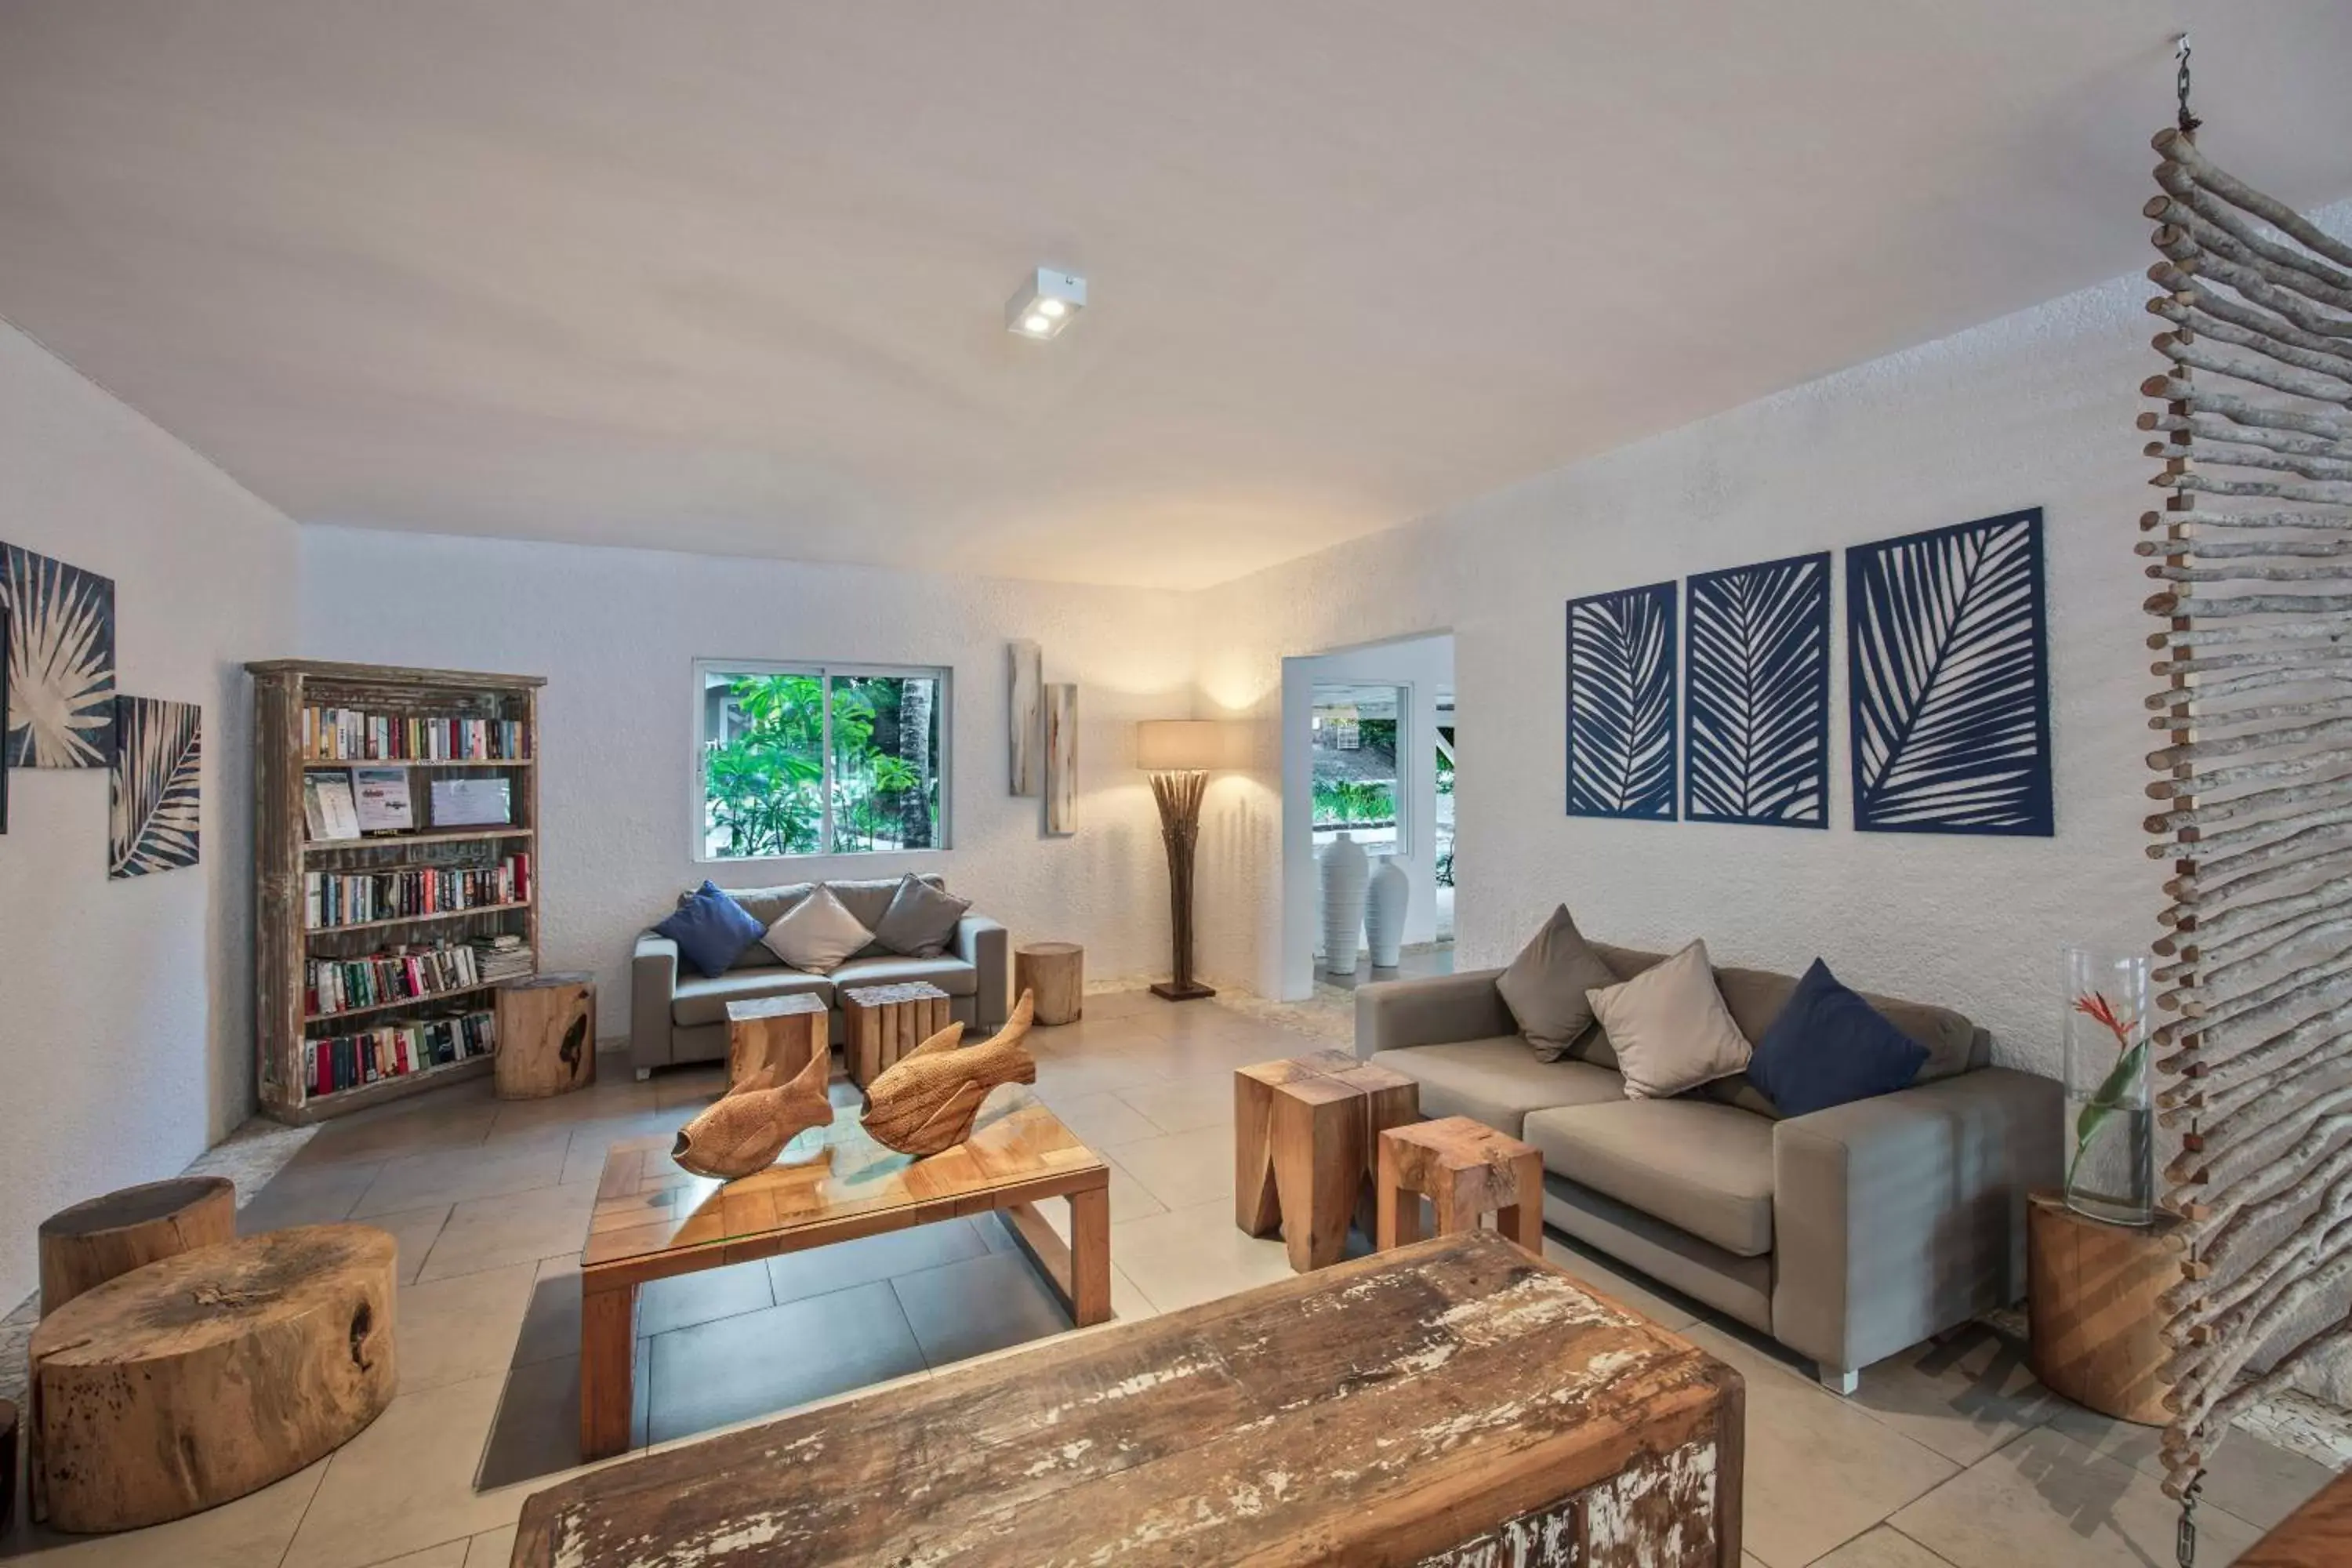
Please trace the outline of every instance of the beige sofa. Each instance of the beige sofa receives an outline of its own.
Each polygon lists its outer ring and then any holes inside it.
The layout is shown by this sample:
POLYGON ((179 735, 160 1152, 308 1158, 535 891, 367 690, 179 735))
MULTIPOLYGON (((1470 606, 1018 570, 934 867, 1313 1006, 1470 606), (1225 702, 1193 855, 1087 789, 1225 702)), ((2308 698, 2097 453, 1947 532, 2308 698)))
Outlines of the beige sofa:
MULTIPOLYGON (((948 950, 938 958, 908 958, 872 945, 825 976, 787 967, 765 944, 754 941, 722 976, 707 977, 681 963, 676 942, 649 930, 637 938, 632 970, 631 1064, 641 1079, 657 1067, 717 1059, 727 1057, 727 1005, 732 1001, 797 993, 818 994, 832 1006, 840 988, 926 980, 949 994, 951 1015, 978 1028, 995 1028, 1009 1014, 1010 971, 1007 930, 995 921, 967 911, 948 950)), ((894 878, 824 883, 868 930, 878 925, 900 880, 894 878)), ((765 927, 809 895, 816 883, 727 891, 765 927)), ((832 1038, 840 1042, 842 1016, 836 1005, 832 1015, 832 1038)), ((943 879, 924 875, 925 883, 944 889, 943 879)))
MULTIPOLYGON (((2057 1081, 1989 1065, 1989 1037, 1949 1009, 1872 996, 1870 1002, 1930 1054, 1910 1089, 1787 1120, 1741 1075, 1670 1100, 1628 1100, 1604 1037, 1580 1043, 1575 1059, 1539 1062, 1517 1030, 1490 971, 1370 985, 1358 990, 1357 1055, 1415 1078, 1424 1116, 1465 1115, 1533 1143, 1544 1155, 1546 1223, 1813 1358, 1824 1385, 1851 1394, 1858 1369, 2024 1294, 2024 1194, 2060 1177, 2062 1090, 2057 1081)), ((1794 976, 1724 967, 1715 973, 1728 1012, 1750 1041, 1760 1039, 1796 984, 1794 976)), ((1664 956, 1594 944, 1612 970, 1629 979, 1664 956)))

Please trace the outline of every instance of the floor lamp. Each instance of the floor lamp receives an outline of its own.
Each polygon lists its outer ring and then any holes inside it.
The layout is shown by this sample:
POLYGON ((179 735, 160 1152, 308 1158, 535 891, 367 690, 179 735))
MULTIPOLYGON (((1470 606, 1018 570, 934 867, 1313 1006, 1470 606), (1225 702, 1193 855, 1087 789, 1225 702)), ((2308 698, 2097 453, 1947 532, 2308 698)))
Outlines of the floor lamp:
POLYGON ((1138 724, 1138 765, 1150 773, 1160 818, 1169 867, 1171 913, 1172 973, 1171 981, 1151 985, 1151 992, 1171 1002, 1213 997, 1214 990, 1193 978, 1193 873, 1201 807, 1209 771, 1236 766, 1244 731, 1237 725, 1213 721, 1150 721, 1138 724))

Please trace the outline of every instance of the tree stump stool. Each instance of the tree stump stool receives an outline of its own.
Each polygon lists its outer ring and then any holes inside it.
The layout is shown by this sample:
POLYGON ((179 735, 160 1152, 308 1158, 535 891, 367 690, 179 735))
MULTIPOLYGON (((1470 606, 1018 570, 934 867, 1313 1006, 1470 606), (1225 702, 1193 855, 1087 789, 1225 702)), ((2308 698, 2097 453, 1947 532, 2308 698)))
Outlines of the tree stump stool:
POLYGON ((593 977, 586 973, 548 973, 499 985, 494 994, 494 1079, 496 1097, 502 1100, 548 1098, 593 1085, 595 1079, 595 1004, 593 977))
POLYGON ((287 1229, 239 1238, 140 1268, 82 1294, 38 1324, 31 1342, 28 1432, 32 1516, 65 1531, 99 1532, 134 1529, 182 1517, 247 1494, 294 1472, 341 1445, 373 1419, 394 1397, 396 1245, 391 1234, 363 1225, 346 1224, 287 1229))
POLYGON ((1294 1271, 1306 1272, 1341 1261, 1351 1222, 1372 1236, 1375 1224, 1374 1174, 1378 1138, 1386 1130, 1418 1118, 1418 1083, 1392 1070, 1360 1062, 1349 1052, 1332 1050, 1237 1068, 1235 1075, 1236 1224, 1247 1234, 1265 1237, 1279 1225, 1294 1271))
POLYGON ((2029 1195, 2027 1216, 2030 1366, 2050 1390, 2101 1414, 2142 1425, 2162 1426, 2173 1418, 2162 1403, 2170 1387, 2160 1376, 2167 1354, 2159 1330, 2166 1317, 2158 1298, 2182 1277, 2174 1235, 2181 1221, 2162 1213, 2149 1227, 2123 1226, 2090 1217, 2067 1206, 2060 1194, 2041 1191, 2029 1195))
POLYGON ((845 1058, 850 1078, 862 1088, 934 1034, 954 1022, 947 993, 926 982, 845 989, 839 994, 845 1022, 845 1058))
POLYGON ((1537 1149, 1465 1117, 1454 1117, 1387 1130, 1381 1135, 1379 1147, 1377 1247, 1383 1252, 1420 1239, 1420 1199, 1431 1198, 1440 1237, 1479 1229, 1485 1213, 1496 1214, 1496 1230, 1538 1258, 1542 1256, 1542 1160, 1537 1149))
POLYGON ((1084 950, 1081 944, 1060 942, 1043 942, 1022 945, 1015 950, 1013 992, 1016 997, 1025 990, 1034 994, 1034 1024, 1046 1027, 1078 1022, 1083 1013, 1084 950))
POLYGON ((126 1188, 79 1203, 51 1215, 37 1227, 41 1310, 45 1317, 85 1291, 127 1271, 197 1248, 230 1240, 236 1236, 236 1194, 233 1182, 220 1176, 184 1176, 126 1188))
POLYGON ((816 1054, 829 1054, 830 1007, 821 995, 803 993, 730 1002, 726 1008, 729 1034, 728 1079, 730 1089, 740 1086, 772 1064, 779 1069, 771 1079, 771 1087, 778 1087, 796 1077, 816 1054))

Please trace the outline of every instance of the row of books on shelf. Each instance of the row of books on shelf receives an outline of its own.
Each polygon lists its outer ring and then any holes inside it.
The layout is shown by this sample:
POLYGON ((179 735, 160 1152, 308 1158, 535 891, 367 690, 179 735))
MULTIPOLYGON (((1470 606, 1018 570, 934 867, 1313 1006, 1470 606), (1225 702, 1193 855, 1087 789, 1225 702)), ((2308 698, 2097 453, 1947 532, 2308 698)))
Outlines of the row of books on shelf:
POLYGON ((495 866, 415 868, 368 873, 309 872, 304 877, 307 928, 316 931, 381 921, 420 917, 525 902, 530 895, 531 875, 529 854, 518 853, 505 858, 495 866))
POLYGON ((378 953, 344 959, 312 958, 304 964, 308 1014, 324 1016, 423 998, 482 984, 475 949, 468 943, 441 943, 429 946, 402 947, 378 953))
POLYGON ((495 1047, 494 1013, 484 1008, 447 1017, 413 1021, 354 1033, 306 1039, 303 1044, 302 1074, 308 1095, 322 1095, 491 1053, 495 1047))
POLYGON ((530 755, 528 728, 520 721, 375 714, 344 708, 310 707, 303 710, 303 755, 320 761, 499 761, 525 759, 530 755))

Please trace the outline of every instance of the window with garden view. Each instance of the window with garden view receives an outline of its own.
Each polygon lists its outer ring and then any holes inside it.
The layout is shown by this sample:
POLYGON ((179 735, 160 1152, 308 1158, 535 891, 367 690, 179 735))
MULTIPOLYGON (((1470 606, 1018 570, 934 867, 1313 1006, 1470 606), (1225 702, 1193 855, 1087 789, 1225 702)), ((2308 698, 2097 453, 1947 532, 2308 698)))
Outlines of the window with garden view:
POLYGON ((747 668, 698 665, 701 765, 701 856, 709 859, 947 847, 942 738, 947 678, 945 670, 831 667, 747 668))

